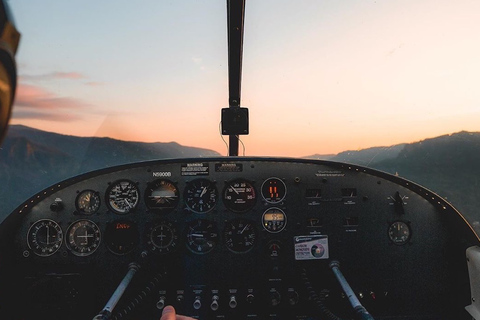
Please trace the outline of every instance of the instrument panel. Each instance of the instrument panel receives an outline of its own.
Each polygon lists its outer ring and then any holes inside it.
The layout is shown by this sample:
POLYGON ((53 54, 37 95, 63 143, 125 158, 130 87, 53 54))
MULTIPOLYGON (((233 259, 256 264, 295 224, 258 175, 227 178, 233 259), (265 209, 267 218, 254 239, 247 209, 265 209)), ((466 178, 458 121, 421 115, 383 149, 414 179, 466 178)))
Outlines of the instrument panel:
MULTIPOLYGON (((468 275, 462 262, 465 248, 479 241, 459 212, 435 194, 409 181, 367 168, 325 161, 260 158, 216 158, 212 159, 186 159, 143 162, 91 172, 59 183, 39 193, 16 210, 2 226, 7 225, 10 245, 1 253, 12 261, 10 273, 18 285, 15 289, 29 307, 22 310, 24 318, 47 314, 69 315, 70 319, 93 317, 102 308, 133 261, 142 267, 117 309, 117 319, 158 319, 164 304, 174 304, 180 312, 202 319, 321 319, 326 311, 347 318, 353 316, 328 266, 329 261, 338 259, 347 278, 366 307, 377 319, 414 316, 424 319, 450 317, 467 318, 462 308, 469 303, 468 275), (61 287, 59 301, 46 298, 56 286, 61 287), (456 292, 454 299, 447 293, 456 292)), ((4 283, 15 286, 5 278, 4 283)))

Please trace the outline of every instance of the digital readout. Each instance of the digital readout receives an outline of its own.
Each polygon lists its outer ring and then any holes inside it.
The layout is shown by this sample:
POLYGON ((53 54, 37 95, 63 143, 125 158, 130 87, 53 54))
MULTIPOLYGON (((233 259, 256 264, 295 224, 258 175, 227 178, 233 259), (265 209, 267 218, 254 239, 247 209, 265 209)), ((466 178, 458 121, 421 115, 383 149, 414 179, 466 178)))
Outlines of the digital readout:
POLYGON ((285 219, 285 217, 283 213, 265 213, 264 217, 264 221, 284 221, 285 219))

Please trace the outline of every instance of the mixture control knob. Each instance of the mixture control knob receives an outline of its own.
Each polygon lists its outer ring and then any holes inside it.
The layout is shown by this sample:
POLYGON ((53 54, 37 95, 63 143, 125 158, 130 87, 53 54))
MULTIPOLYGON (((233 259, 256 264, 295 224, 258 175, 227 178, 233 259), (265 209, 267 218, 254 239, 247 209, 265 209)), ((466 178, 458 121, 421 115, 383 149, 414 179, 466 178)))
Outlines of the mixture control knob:
POLYGON ((275 306, 279 305, 281 300, 281 296, 279 292, 275 289, 271 289, 270 292, 270 304, 271 306, 275 306))
MULTIPOLYGON (((230 298, 229 305, 229 307, 233 309, 236 308, 237 304, 236 297, 232 295, 230 298)), ((247 295, 247 299, 248 301, 248 297, 247 295)))
POLYGON ((196 296, 194 301, 193 303, 193 307, 195 310, 199 310, 200 309, 202 304, 201 305, 201 300, 199 296, 196 296))
POLYGON ((161 296, 156 304, 157 309, 162 310, 165 306, 165 302, 166 298, 163 296, 161 296))
POLYGON ((213 311, 217 311, 219 307, 219 305, 218 301, 219 297, 216 295, 215 294, 212 298, 212 302, 210 306, 211 310, 213 311))

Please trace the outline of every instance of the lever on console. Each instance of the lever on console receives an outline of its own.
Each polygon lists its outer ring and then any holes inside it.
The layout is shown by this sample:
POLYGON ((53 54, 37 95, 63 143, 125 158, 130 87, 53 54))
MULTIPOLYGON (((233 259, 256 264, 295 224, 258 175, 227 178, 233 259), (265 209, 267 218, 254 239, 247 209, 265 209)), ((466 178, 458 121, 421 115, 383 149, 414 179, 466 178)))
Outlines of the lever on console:
POLYGON ((329 266, 332 270, 342 289, 347 297, 355 312, 359 320, 375 320, 360 302, 350 286, 346 279, 343 275, 339 268, 339 262, 334 260, 330 262, 329 266))

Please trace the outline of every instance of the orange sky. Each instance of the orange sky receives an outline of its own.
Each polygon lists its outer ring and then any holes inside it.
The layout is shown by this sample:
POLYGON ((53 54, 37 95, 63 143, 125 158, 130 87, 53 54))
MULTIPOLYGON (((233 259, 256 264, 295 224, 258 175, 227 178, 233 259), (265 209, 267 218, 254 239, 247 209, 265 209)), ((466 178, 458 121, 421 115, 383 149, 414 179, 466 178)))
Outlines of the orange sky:
MULTIPOLYGON (((477 86, 480 67, 480 2, 469 1, 424 0, 380 3, 354 0, 347 4, 333 1, 301 3, 284 1, 247 2, 242 95, 242 105, 250 109, 250 136, 243 137, 247 155, 299 156, 336 153, 346 150, 418 141, 430 137, 461 131, 480 131, 480 91, 477 86)), ((226 148, 219 134, 220 109, 228 103, 225 8, 225 3, 191 4, 151 2, 151 7, 123 6, 107 17, 87 5, 80 9, 60 1, 48 15, 34 14, 37 8, 21 3, 11 3, 22 34, 22 40, 17 58, 20 78, 12 123, 27 125, 44 130, 82 136, 108 136, 120 139, 153 142, 175 141, 181 144, 212 149, 225 154, 226 148), (133 26, 124 26, 125 14, 137 23, 133 26), (136 39, 134 45, 125 39, 136 39)))

